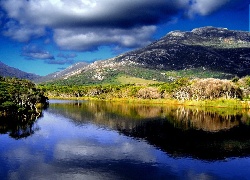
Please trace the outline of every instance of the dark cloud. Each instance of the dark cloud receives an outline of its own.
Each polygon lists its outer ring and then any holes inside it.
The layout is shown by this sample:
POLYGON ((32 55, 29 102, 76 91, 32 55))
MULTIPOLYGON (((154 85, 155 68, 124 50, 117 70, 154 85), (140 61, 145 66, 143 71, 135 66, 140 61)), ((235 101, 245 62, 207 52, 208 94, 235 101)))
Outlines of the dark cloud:
POLYGON ((95 50, 104 45, 113 45, 123 47, 139 47, 148 44, 151 40, 152 36, 156 31, 158 23, 167 23, 177 17, 181 17, 180 14, 186 14, 189 18, 197 15, 206 16, 224 7, 228 4, 238 2, 239 4, 245 0, 157 0, 69 0, 49 0, 45 1, 35 0, 5 0, 0 2, 1 9, 3 9, 6 17, 11 20, 3 25, 4 29, 2 34, 18 41, 27 41, 32 38, 35 38, 47 35, 46 30, 50 30, 53 34, 54 40, 60 48, 68 50, 78 50, 80 51, 95 50))
POLYGON ((137 1, 125 0, 121 1, 115 0, 73 0, 75 1, 67 0, 52 0, 42 1, 32 0, 28 1, 24 0, 6 0, 1 3, 4 8, 8 13, 9 17, 14 19, 24 24, 31 23, 35 25, 46 26, 55 28, 90 27, 101 27, 124 28, 134 27, 140 25, 151 25, 155 24, 176 14, 179 10, 185 8, 187 1, 185 0, 156 0, 152 1, 146 0, 135 0, 137 1))
POLYGON ((39 37, 45 34, 45 27, 51 29, 54 33, 54 40, 61 48, 69 50, 93 50, 103 45, 115 44, 124 47, 136 47, 143 46, 151 41, 151 38, 156 29, 155 24, 168 21, 173 16, 186 6, 186 0, 156 0, 152 1, 144 0, 138 0, 134 1, 128 0, 119 1, 115 0, 72 0, 49 0, 45 1, 29 0, 30 1, 22 0, 5 0, 0 3, 7 15, 13 21, 18 23, 14 24, 6 24, 4 35, 11 37, 13 39, 20 41, 26 41, 34 37, 39 37))
POLYGON ((28 45, 24 47, 22 51, 21 55, 27 57, 25 58, 33 60, 37 59, 48 60, 53 60, 55 59, 54 56, 47 51, 35 45, 28 45))

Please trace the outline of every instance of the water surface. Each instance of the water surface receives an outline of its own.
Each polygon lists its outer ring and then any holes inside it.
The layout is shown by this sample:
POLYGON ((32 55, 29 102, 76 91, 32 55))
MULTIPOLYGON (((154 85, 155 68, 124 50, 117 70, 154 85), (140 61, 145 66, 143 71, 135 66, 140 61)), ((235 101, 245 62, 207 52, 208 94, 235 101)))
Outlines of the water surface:
POLYGON ((249 169, 250 165, 250 111, 244 110, 220 109, 207 109, 176 107, 170 107, 166 105, 147 105, 85 101, 66 101, 52 100, 48 109, 44 111, 42 117, 30 121, 26 124, 6 125, 6 123, 1 123, 0 146, 0 161, 1 165, 0 174, 0 179, 249 179, 250 175, 249 169))

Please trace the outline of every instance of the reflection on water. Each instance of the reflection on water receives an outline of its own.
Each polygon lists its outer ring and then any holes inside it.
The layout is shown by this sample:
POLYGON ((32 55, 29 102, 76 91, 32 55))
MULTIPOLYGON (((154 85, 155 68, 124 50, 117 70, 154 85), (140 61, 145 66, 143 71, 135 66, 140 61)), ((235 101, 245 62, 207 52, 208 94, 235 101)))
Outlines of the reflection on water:
MULTIPOLYGON (((178 107, 170 107, 166 105, 144 105, 106 102, 78 101, 51 101, 49 107, 37 121, 19 125, 15 125, 11 128, 1 123, 1 133, 9 132, 9 135, 4 134, 0 135, 0 179, 128 179, 247 179, 250 175, 249 168, 250 158, 250 129, 249 125, 250 115, 249 111, 245 110, 215 109, 206 109, 178 107), (21 139, 8 137, 12 132, 20 132, 33 135, 21 139)), ((18 138, 21 133, 16 133, 18 138)))
POLYGON ((0 134, 9 134, 9 136, 15 139, 18 139, 25 138, 35 133, 35 131, 39 131, 39 127, 35 124, 35 122, 40 116, 41 118, 41 114, 34 113, 30 113, 25 115, 20 115, 2 116, 0 118, 0 134))
POLYGON ((193 129, 206 131, 211 132, 217 132, 223 130, 228 130, 234 127, 238 127, 239 125, 243 124, 247 125, 250 121, 250 110, 234 109, 223 109, 225 108, 217 109, 208 109, 194 108, 179 106, 171 106, 163 105, 151 106, 147 105, 119 103, 85 101, 87 102, 81 103, 75 101, 75 103, 60 103, 62 104, 53 103, 50 108, 72 118, 77 122, 84 122, 90 120, 100 124, 107 125, 110 127, 115 126, 122 121, 119 120, 112 125, 113 122, 121 118, 126 121, 121 123, 129 123, 128 126, 133 126, 134 120, 140 120, 165 119, 169 122, 173 124, 175 128, 180 128, 184 130, 193 129))
POLYGON ((163 119, 167 121, 172 124, 176 128, 180 128, 183 130, 188 130, 192 129, 205 131, 210 132, 218 132, 224 130, 229 130, 234 127, 238 127, 241 125, 248 125, 250 122, 250 110, 238 109, 223 109, 225 108, 217 109, 205 109, 189 107, 160 105, 155 106, 135 104, 126 104, 106 102, 99 102, 87 101, 83 103, 77 102, 79 101, 74 101, 74 103, 52 103, 50 107, 50 111, 54 111, 74 119, 73 120, 77 123, 82 123, 90 121, 93 121, 98 124, 102 125, 106 125, 112 128, 116 128, 112 126, 117 126, 117 123, 121 123, 121 125, 126 125, 132 128, 140 122, 144 122, 147 120, 159 119, 163 119))
POLYGON ((50 111, 55 112, 71 119, 78 125, 83 125, 89 122, 116 130, 123 134, 131 137, 145 139, 151 144, 174 156, 192 156, 190 157, 209 160, 224 159, 228 157, 236 157, 250 155, 250 128, 248 125, 250 121, 250 114, 248 110, 218 109, 207 109, 191 108, 180 106, 171 107, 164 105, 151 106, 147 105, 131 104, 104 102, 93 102, 89 101, 82 103, 76 102, 72 103, 58 104, 51 104, 50 111))

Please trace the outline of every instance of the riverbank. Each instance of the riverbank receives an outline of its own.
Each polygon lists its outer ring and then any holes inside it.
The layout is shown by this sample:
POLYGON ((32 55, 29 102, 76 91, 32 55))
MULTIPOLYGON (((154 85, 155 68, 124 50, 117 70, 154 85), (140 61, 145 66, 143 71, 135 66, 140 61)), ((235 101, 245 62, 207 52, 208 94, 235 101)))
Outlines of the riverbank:
POLYGON ((116 85, 112 84, 106 85, 93 85, 85 86, 87 85, 63 86, 56 84, 51 85, 49 84, 39 85, 39 88, 45 92, 45 95, 51 98, 68 99, 98 100, 107 101, 117 101, 131 103, 163 104, 192 106, 211 107, 219 107, 242 108, 250 108, 250 77, 244 77, 246 78, 231 80, 223 80, 211 78, 203 79, 193 79, 181 78, 171 82, 152 84, 132 84, 116 85))
POLYGON ((49 99, 71 100, 82 100, 95 101, 114 102, 134 103, 143 104, 152 104, 152 105, 156 104, 175 105, 190 106, 205 107, 224 108, 244 109, 250 109, 250 101, 248 100, 227 99, 225 99, 207 100, 193 101, 191 100, 181 101, 174 99, 150 99, 130 98, 119 98, 101 99, 93 97, 49 97, 49 99))

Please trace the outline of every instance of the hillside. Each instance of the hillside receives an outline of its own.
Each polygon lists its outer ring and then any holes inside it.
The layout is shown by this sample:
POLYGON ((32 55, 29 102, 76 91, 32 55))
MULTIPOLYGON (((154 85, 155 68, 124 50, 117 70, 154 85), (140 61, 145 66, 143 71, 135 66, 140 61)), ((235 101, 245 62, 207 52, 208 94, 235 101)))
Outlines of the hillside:
POLYGON ((198 77, 205 78, 209 77, 220 78, 225 78, 229 79, 236 76, 242 77, 248 75, 250 71, 250 32, 234 31, 225 28, 205 27, 201 27, 188 32, 172 31, 162 38, 143 48, 132 51, 107 60, 97 61, 76 71, 72 71, 69 76, 63 78, 59 83, 64 84, 80 84, 103 83, 117 83, 117 77, 124 75, 145 79, 157 81, 169 81, 184 76, 193 78, 198 77))
POLYGON ((8 66, 5 64, 1 62, 0 63, 0 76, 5 77, 14 77, 22 79, 34 80, 40 78, 40 76, 30 73, 25 72, 20 70, 19 69, 8 66))
POLYGON ((50 74, 46 76, 41 77, 35 80, 35 82, 43 82, 52 80, 63 79, 67 79, 67 78, 75 75, 81 73, 84 68, 89 64, 85 62, 79 62, 77 63, 72 65, 65 69, 61 71, 50 74))

